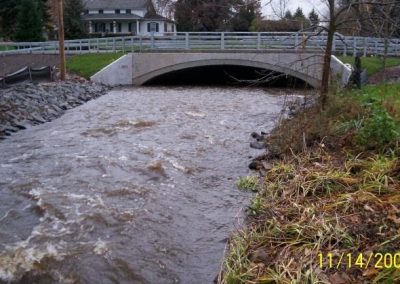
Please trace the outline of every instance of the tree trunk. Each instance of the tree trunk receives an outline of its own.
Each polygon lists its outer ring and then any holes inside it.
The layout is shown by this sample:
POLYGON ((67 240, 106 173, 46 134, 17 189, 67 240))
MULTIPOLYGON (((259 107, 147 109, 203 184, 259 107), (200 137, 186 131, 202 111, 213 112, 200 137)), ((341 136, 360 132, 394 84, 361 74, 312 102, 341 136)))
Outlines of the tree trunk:
POLYGON ((59 35, 59 47, 60 67, 60 79, 65 81, 66 77, 66 64, 65 60, 64 39, 64 16, 63 12, 64 12, 63 4, 63 0, 58 0, 58 9, 59 25, 58 29, 59 35))
POLYGON ((388 3, 386 3, 386 5, 384 9, 384 22, 384 51, 382 61, 382 75, 381 79, 383 83, 386 83, 387 75, 387 60, 389 43, 390 33, 389 28, 389 24, 390 18, 389 20, 390 11, 390 7, 388 3))
POLYGON ((336 28, 335 23, 335 0, 329 0, 330 19, 329 23, 327 40, 325 50, 323 68, 321 87, 320 95, 321 105, 322 110, 324 110, 326 105, 328 93, 329 93, 330 66, 331 61, 333 41, 336 28))

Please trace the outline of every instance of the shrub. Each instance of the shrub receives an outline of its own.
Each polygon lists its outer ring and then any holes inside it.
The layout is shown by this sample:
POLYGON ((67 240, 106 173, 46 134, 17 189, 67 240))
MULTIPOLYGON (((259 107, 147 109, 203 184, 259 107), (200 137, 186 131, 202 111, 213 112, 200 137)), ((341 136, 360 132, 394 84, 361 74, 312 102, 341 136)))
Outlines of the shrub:
POLYGON ((371 116, 365 120, 364 124, 360 130, 357 135, 358 143, 366 148, 371 149, 383 148, 396 141, 399 137, 399 126, 394 120, 384 107, 378 104, 373 104, 371 116))

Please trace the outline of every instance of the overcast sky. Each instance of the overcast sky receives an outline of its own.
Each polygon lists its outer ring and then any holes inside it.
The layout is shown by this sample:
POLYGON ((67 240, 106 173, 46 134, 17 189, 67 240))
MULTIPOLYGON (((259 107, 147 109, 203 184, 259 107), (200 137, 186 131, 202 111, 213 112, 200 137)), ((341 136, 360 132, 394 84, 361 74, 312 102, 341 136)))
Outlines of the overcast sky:
MULTIPOLYGON (((293 14, 299 5, 303 10, 304 14, 307 16, 312 9, 315 8, 315 9, 319 14, 323 14, 324 12, 324 8, 327 6, 324 4, 324 0, 318 0, 314 1, 310 0, 286 0, 288 3, 288 7, 291 11, 293 14)), ((270 18, 276 17, 274 14, 273 10, 271 9, 271 5, 268 5, 269 0, 261 0, 263 16, 270 18)), ((277 3, 281 0, 272 0, 272 5, 277 5, 277 3)))

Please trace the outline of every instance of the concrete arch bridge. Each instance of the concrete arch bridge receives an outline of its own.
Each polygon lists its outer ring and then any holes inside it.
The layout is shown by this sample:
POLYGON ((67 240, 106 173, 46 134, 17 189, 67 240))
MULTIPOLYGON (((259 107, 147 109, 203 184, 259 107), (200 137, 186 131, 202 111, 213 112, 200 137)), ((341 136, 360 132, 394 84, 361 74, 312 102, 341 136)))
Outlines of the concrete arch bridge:
MULTIPOLYGON (((319 88, 321 83, 323 60, 323 54, 319 53, 290 51, 278 51, 274 50, 269 52, 247 51, 210 51, 198 52, 194 51, 178 52, 149 52, 131 53, 122 57, 91 77, 93 81, 105 84, 110 86, 127 85, 142 85, 158 77, 169 73, 193 68, 209 66, 235 66, 250 67, 268 70, 287 75, 303 81, 314 88, 319 88)), ((333 55, 331 66, 333 73, 343 84, 347 83, 349 77, 351 72, 351 68, 344 64, 333 55)))

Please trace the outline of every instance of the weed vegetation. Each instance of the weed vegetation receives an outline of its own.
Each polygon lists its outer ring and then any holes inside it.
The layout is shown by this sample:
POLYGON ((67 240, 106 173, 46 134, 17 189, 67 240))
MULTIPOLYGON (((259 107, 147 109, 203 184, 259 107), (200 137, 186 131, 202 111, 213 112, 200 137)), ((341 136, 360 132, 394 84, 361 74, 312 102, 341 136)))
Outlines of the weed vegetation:
POLYGON ((374 283, 400 283, 400 211, 400 164, 398 159, 400 134, 400 84, 367 86, 361 90, 345 91, 331 95, 326 109, 322 112, 318 106, 308 108, 291 119, 282 121, 267 139, 269 151, 267 158, 273 165, 257 178, 257 184, 245 179, 237 184, 257 192, 248 210, 248 225, 234 234, 230 240, 229 247, 219 279, 219 283, 374 283), (380 261, 380 253, 384 256, 380 261))
POLYGON ((238 180, 237 185, 239 189, 244 190, 257 191, 259 187, 259 178, 256 176, 244 176, 246 177, 242 177, 238 180))

